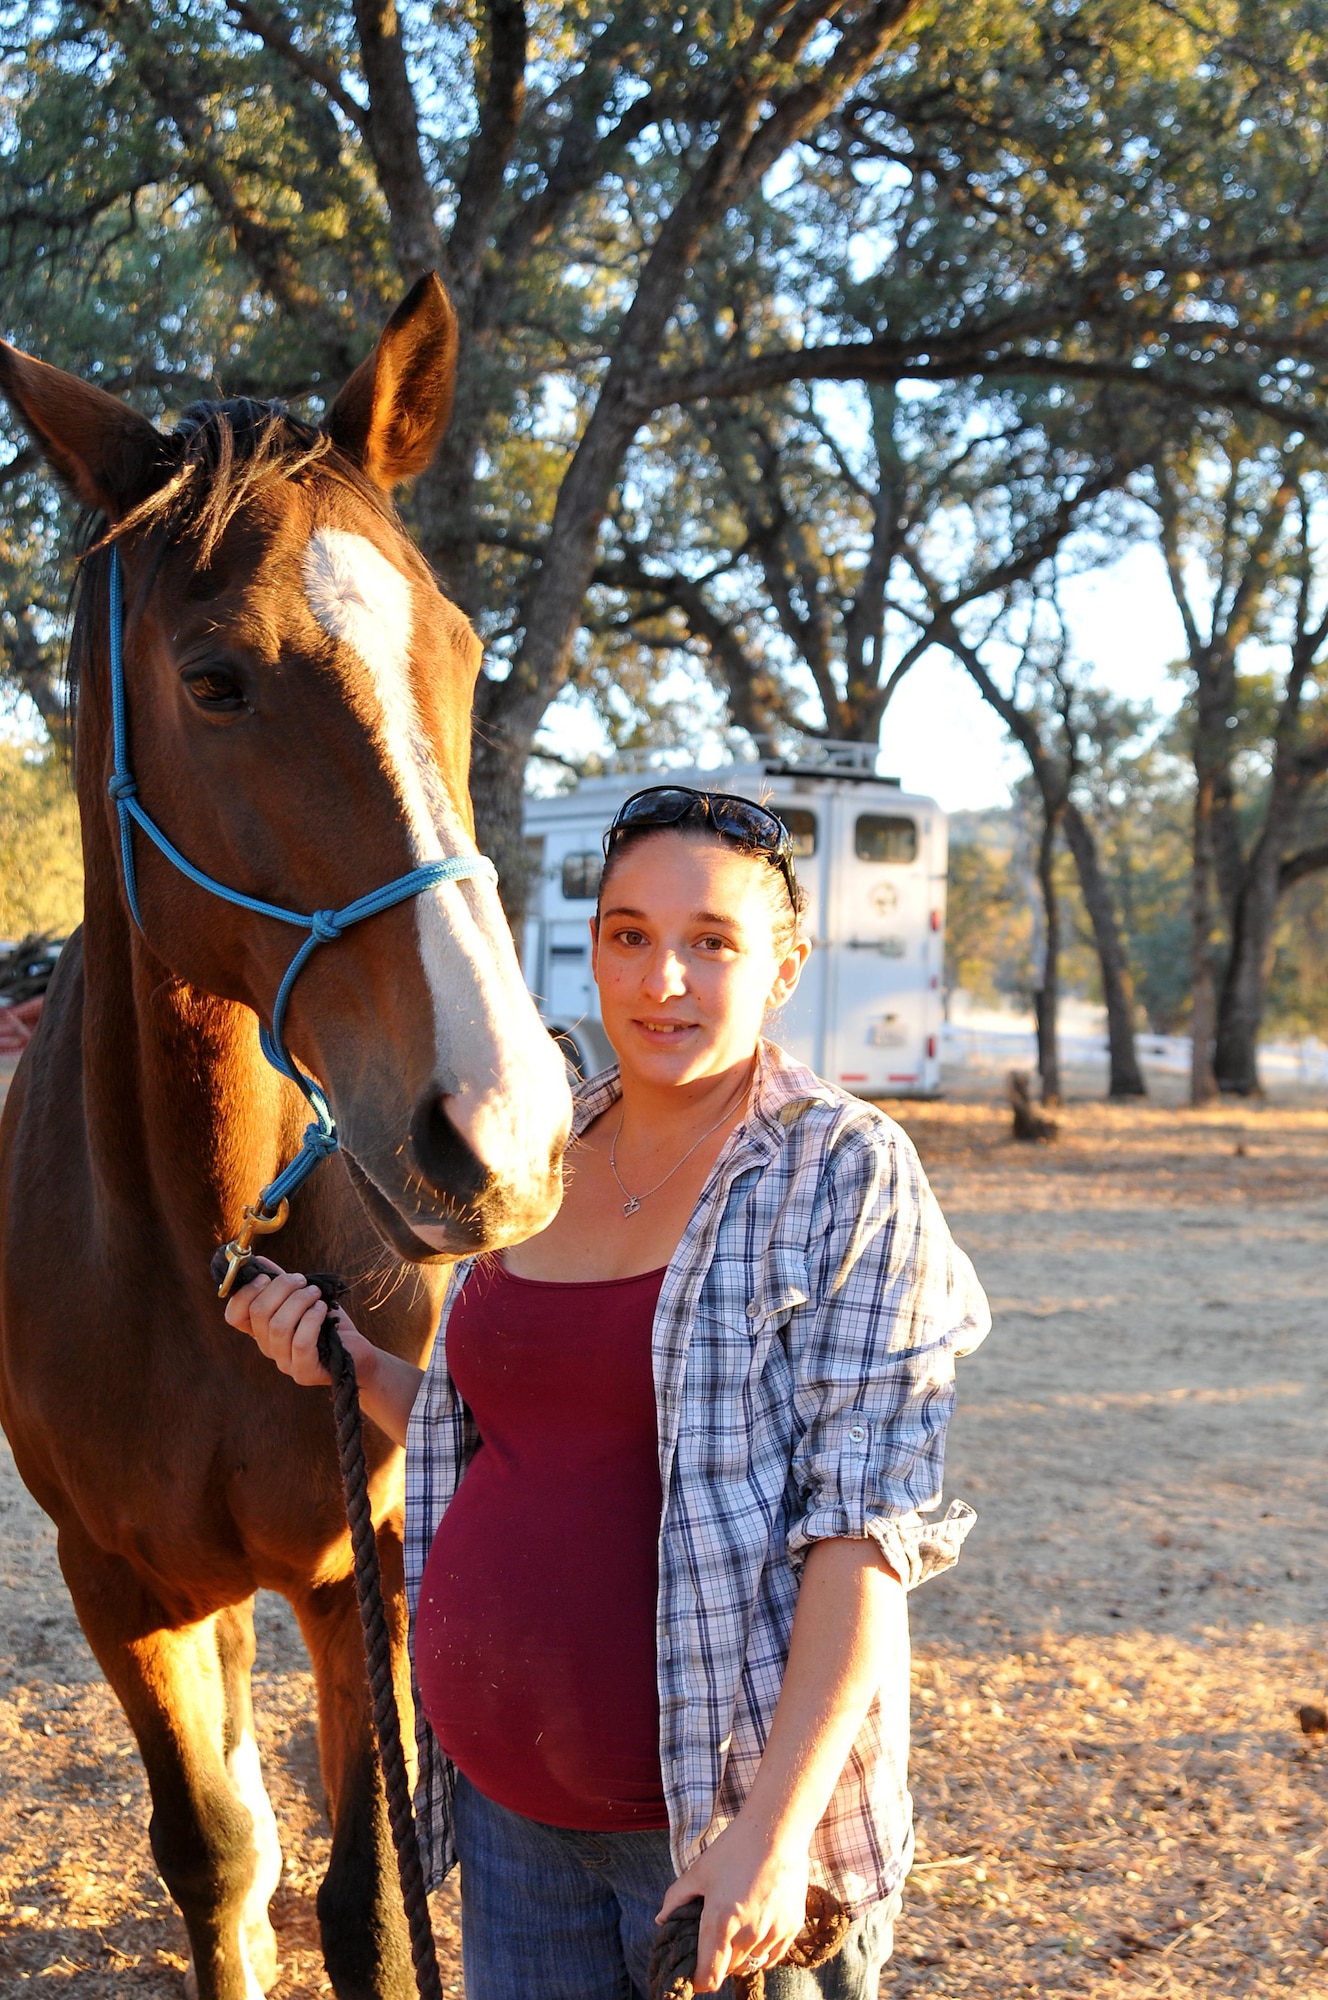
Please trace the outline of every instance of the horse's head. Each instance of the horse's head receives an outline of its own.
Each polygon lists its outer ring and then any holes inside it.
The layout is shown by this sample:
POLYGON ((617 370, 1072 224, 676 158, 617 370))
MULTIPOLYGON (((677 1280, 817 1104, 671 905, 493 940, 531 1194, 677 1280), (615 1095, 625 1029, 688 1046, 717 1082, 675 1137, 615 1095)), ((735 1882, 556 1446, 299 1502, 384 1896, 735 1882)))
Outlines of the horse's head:
MULTIPOLYGON (((416 286, 316 432, 268 404, 197 405, 169 437, 109 394, 0 344, 0 386, 76 496, 103 516, 125 572, 124 652, 133 768, 144 807, 197 868, 247 895, 294 910, 338 909, 425 862, 476 853, 468 791, 470 711, 481 648, 464 615, 442 594, 396 517, 390 491, 429 463, 449 417, 455 358, 455 321, 441 284, 431 277, 416 286)), ((556 1210, 570 1105, 562 1062, 528 997, 496 891, 487 878, 440 883, 317 949, 293 991, 285 1028, 290 1049, 325 1085, 367 1208, 384 1235, 407 1258, 498 1246, 540 1229, 556 1210)), ((266 1019, 300 933, 213 899, 141 837, 136 840, 143 928, 151 952, 191 986, 246 1004, 266 1019)), ((107 674, 109 548, 84 561, 71 662, 81 670, 79 776, 91 894, 115 850, 107 674)))

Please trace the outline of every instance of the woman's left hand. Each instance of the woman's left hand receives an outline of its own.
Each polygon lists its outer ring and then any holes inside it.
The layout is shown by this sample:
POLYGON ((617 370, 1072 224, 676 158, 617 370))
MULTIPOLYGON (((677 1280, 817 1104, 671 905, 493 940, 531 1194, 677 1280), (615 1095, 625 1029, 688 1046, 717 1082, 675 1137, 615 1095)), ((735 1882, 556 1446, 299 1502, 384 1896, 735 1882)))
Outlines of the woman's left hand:
POLYGON ((716 1992, 727 1977, 779 1962, 805 1923, 809 1865, 807 1840, 773 1835, 767 1823, 746 1822, 741 1813, 670 1887, 659 1912, 659 1921, 690 1900, 699 1897, 704 1901, 694 1989, 698 1994, 716 1992))

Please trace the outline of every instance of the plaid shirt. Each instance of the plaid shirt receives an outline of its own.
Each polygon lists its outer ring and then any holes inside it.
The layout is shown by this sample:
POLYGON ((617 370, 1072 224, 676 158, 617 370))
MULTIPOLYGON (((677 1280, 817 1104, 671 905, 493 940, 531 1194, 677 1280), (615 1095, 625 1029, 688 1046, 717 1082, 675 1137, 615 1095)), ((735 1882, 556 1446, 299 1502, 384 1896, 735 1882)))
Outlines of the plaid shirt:
MULTIPOLYGON (((755 1776, 782 1684, 804 1552, 820 1537, 871 1538, 908 1588, 953 1564, 976 1515, 961 1501, 930 1523, 920 1516, 940 1503, 945 1430, 954 1404, 954 1359, 975 1349, 990 1328, 989 1310, 968 1258, 954 1245, 909 1139, 889 1118, 763 1043, 750 1115, 728 1139, 666 1271, 652 1330, 662 1485, 657 1632, 661 1764, 678 1873, 735 1817, 755 1776)), ((896 1891, 912 1859, 911 1801, 907 1790, 908 1662, 886 1659, 881 1683, 813 1842, 811 1877, 856 1912, 896 1891)), ((412 1623, 431 1539, 479 1440, 473 1421, 447 1376, 446 1319, 474 1261, 456 1266, 429 1367, 410 1420, 406 1457, 406 1576, 412 1623)), ((450 1823, 454 1770, 433 1738, 416 1697, 420 1771, 416 1802, 427 1877, 435 1887, 455 1859, 450 1823)), ((621 1093, 614 1069, 578 1089, 574 1132, 584 1131, 621 1093)))

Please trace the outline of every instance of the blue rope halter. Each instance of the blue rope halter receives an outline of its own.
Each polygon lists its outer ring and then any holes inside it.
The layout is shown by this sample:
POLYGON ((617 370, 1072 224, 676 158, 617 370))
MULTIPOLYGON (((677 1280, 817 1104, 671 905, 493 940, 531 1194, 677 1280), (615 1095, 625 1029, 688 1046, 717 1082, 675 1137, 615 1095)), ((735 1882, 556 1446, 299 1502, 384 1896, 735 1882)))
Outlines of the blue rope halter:
POLYGON ((497 869, 487 856, 460 856, 426 863, 338 909, 299 913, 237 891, 204 873, 176 848, 139 802, 137 785, 129 766, 126 689, 123 656, 123 580, 118 548, 112 546, 110 573, 110 671, 112 708, 113 770, 108 789, 118 814, 123 875, 128 903, 136 925, 143 930, 138 894, 132 828, 137 825, 181 874, 203 890, 237 907, 308 932, 289 963, 274 1000, 270 1027, 260 1024, 260 1048, 271 1066, 298 1086, 315 1114, 295 1158, 260 1193, 256 1205, 245 1210, 246 1227, 226 1251, 232 1262, 220 1294, 225 1297, 256 1233, 266 1233, 283 1226, 289 1199, 323 1159, 340 1149, 336 1123, 322 1088, 295 1063, 284 1041, 284 1019, 294 985, 316 948, 339 937, 348 928, 441 883, 479 877, 497 881, 497 869))

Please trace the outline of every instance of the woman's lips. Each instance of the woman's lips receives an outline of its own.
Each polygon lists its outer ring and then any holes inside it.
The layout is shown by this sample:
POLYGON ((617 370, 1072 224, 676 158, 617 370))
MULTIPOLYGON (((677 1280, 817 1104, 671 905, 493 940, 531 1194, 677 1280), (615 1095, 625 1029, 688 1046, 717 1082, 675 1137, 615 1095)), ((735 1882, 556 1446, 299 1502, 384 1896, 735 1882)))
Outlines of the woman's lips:
POLYGON ((698 1024, 694 1022, 658 1021, 637 1018, 634 1024, 640 1031, 656 1039, 675 1039, 694 1030, 698 1024))

